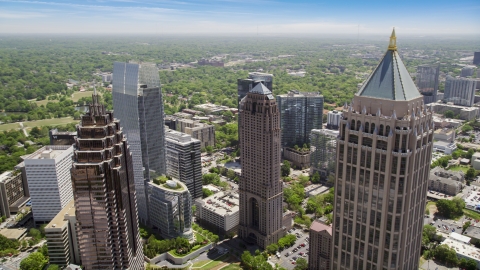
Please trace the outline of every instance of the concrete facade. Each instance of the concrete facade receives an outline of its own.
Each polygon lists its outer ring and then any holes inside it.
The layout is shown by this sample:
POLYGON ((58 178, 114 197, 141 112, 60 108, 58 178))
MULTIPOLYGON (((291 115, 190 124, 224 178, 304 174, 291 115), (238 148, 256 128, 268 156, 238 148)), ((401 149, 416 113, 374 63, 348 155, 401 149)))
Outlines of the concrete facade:
POLYGON ((472 167, 476 170, 480 170, 480 153, 478 152, 477 152, 473 154, 471 159, 471 163, 472 167))
POLYGON ((6 171, 0 175, 0 216, 6 216, 8 219, 12 213, 17 213, 20 206, 26 203, 29 198, 29 194, 28 185, 22 174, 18 169, 14 171, 6 171))
POLYGON ((470 107, 473 106, 474 102, 477 81, 473 79, 467 78, 456 78, 449 76, 447 76, 445 83, 444 100, 447 102, 451 102, 455 105, 458 105, 470 107))
POLYGON ((226 192, 218 192, 204 199, 197 199, 195 203, 197 206, 197 220, 204 222, 218 229, 219 234, 226 234, 237 231, 239 223, 239 198, 238 194, 226 192))
POLYGON ((338 130, 340 123, 341 118, 342 120, 342 112, 341 112, 334 110, 333 111, 329 111, 327 114, 327 129, 338 130))
POLYGON ((436 167, 430 171, 429 182, 428 186, 429 190, 437 191, 451 196, 455 196, 463 189, 465 177, 463 172, 457 172, 449 171, 439 167, 436 167))
POLYGON ((199 140, 201 143, 201 148, 205 148, 207 146, 215 146, 215 129, 213 125, 209 125, 201 123, 199 121, 187 119, 177 119, 176 130, 190 135, 195 139, 199 140))
POLYGON ((287 147, 285 147, 283 151, 284 157, 284 159, 290 161, 292 165, 298 168, 305 169, 303 168, 308 168, 310 165, 310 158, 311 154, 309 150, 304 152, 295 150, 295 149, 287 147))

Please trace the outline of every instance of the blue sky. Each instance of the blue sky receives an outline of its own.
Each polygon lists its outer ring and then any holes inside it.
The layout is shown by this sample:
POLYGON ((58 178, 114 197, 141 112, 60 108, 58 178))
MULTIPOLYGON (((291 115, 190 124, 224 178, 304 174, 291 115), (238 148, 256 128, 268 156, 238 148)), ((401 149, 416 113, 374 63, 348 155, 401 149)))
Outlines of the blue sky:
POLYGON ((170 34, 180 33, 217 34, 264 34, 358 34, 389 34, 394 25, 398 34, 412 35, 447 34, 464 34, 480 36, 480 1, 476 0, 437 1, 407 0, 388 1, 346 0, 321 1, 301 0, 294 1, 280 0, 106 0, 63 1, 54 0, 0 0, 0 33, 137 33, 170 34))

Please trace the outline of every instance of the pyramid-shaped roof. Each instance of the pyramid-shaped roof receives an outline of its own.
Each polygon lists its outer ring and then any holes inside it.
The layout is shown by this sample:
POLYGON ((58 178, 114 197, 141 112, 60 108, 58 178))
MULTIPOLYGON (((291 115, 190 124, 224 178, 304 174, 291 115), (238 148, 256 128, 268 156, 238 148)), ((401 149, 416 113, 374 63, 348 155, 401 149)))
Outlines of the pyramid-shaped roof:
POLYGON ((369 77, 357 94, 359 96, 363 96, 370 97, 393 100, 410 100, 419 97, 421 95, 397 52, 395 32, 393 31, 390 40, 390 44, 387 51, 379 64, 369 77))
POLYGON ((251 93, 254 93, 266 95, 272 94, 272 92, 262 83, 258 83, 255 87, 250 90, 251 93))

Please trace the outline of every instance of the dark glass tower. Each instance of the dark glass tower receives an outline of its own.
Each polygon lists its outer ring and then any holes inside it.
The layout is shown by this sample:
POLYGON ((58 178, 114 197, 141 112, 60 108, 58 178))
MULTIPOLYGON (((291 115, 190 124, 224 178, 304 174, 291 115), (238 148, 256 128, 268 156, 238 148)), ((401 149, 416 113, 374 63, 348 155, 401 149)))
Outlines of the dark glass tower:
POLYGON ((86 270, 125 269, 137 270, 144 269, 143 258, 143 249, 139 233, 139 229, 133 171, 132 159, 127 142, 122 132, 119 121, 113 117, 113 112, 107 112, 103 105, 98 104, 98 97, 95 93, 89 113, 83 116, 81 122, 77 127, 78 136, 74 145, 73 167, 71 172, 74 200, 76 211, 78 241, 82 264, 86 270))
POLYGON ((146 184, 149 180, 152 171, 159 175, 166 174, 164 126, 164 116, 162 96, 160 85, 158 70, 155 65, 144 63, 140 64, 134 63, 129 63, 115 62, 113 72, 113 103, 116 116, 121 120, 123 129, 130 145, 133 158, 133 162, 135 185, 139 209, 139 218, 144 223, 148 223, 148 208, 146 192, 146 184))
POLYGON ((427 104, 432 103, 437 101, 437 94, 439 83, 439 71, 440 65, 422 65, 417 67, 416 84, 420 92, 424 97, 424 103, 427 104))

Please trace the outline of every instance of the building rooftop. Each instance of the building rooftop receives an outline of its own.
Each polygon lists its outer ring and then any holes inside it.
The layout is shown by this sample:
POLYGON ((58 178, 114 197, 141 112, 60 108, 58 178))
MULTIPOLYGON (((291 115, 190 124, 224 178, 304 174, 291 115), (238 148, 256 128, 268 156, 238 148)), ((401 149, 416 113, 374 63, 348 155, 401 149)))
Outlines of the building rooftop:
MULTIPOLYGON (((479 239, 480 239, 480 228, 479 228, 475 226, 470 226, 465 230, 464 235, 465 235, 472 238, 479 239)), ((474 203, 474 205, 477 205, 479 203, 474 203)))
POLYGON ((3 182, 11 178, 13 174, 13 171, 7 171, 3 173, 0 176, 0 182, 3 182))
POLYGON ((477 261, 480 259, 480 249, 477 248, 473 246, 468 245, 458 241, 449 239, 445 239, 442 243, 447 245, 455 250, 457 254, 460 254, 466 257, 472 258, 473 259, 477 261))
POLYGON ((11 240, 18 240, 22 238, 23 236, 27 234, 27 229, 25 228, 6 228, 0 230, 0 234, 11 240))
POLYGON ((35 159, 54 159, 58 156, 60 155, 66 150, 72 147, 74 147, 70 145, 50 145, 42 147, 35 152, 30 155, 26 156, 24 160, 35 159))
POLYGON ((250 93, 253 93, 265 95, 270 95, 273 93, 262 83, 258 83, 255 87, 250 90, 250 93))
POLYGON ((47 225, 44 229, 61 228, 68 222, 66 221, 65 220, 65 215, 71 216, 75 216, 75 210, 74 201, 72 198, 67 204, 47 225))
POLYGON ((165 136, 166 140, 174 141, 174 142, 182 144, 188 144, 193 141, 199 141, 199 140, 192 138, 191 135, 174 130, 166 128, 165 131, 165 136))
POLYGON ((393 30, 390 40, 390 44, 387 51, 378 65, 363 85, 363 86, 357 94, 358 96, 362 96, 392 100, 410 100, 419 97, 421 95, 397 52, 395 30, 393 30))
POLYGON ((205 203, 202 207, 207 209, 216 213, 221 216, 230 215, 234 213, 239 211, 239 194, 232 192, 219 192, 202 200, 205 203))
POLYGON ((332 227, 316 220, 314 221, 313 221, 310 227, 311 232, 312 231, 319 232, 324 230, 328 232, 331 236, 332 234, 332 227))

